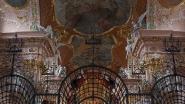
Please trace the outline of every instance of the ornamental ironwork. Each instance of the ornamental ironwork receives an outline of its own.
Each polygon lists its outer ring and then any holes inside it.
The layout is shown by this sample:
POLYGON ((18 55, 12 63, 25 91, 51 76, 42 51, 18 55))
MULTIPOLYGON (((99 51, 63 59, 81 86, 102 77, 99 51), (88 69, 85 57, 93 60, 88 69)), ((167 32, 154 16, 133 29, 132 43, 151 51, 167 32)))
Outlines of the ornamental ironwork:
POLYGON ((172 69, 173 73, 173 74, 168 75, 159 79, 154 85, 151 92, 152 92, 153 100, 153 104, 184 104, 185 102, 185 76, 179 75, 177 72, 176 60, 175 59, 176 53, 179 53, 181 50, 181 42, 178 40, 172 37, 172 34, 171 36, 168 40, 167 38, 164 42, 165 44, 165 51, 169 53, 171 56, 171 63, 170 65, 172 69))
POLYGON ((36 94, 34 87, 31 82, 22 76, 18 75, 6 75, 8 76, 4 76, 0 78, 0 100, 1 104, 35 104, 35 92, 36 94))
POLYGON ((73 72, 71 73, 63 80, 59 89, 59 93, 58 104, 83 104, 92 103, 109 104, 127 104, 128 102, 127 96, 126 95, 128 94, 128 90, 125 84, 120 76, 113 72, 111 70, 101 66, 99 66, 92 64, 93 65, 84 66, 79 68, 73 72))
POLYGON ((10 52, 12 54, 11 67, 11 71, 9 75, 5 75, 1 77, 0 78, 0 100, 1 104, 35 104, 35 96, 36 92, 33 85, 32 84, 29 80, 24 77, 20 75, 16 75, 15 72, 15 62, 16 62, 15 58, 16 54, 22 52, 22 49, 18 47, 22 46, 21 45, 21 39, 20 41, 17 37, 17 35, 15 35, 15 39, 12 40, 10 46, 9 50, 7 51, 10 52))

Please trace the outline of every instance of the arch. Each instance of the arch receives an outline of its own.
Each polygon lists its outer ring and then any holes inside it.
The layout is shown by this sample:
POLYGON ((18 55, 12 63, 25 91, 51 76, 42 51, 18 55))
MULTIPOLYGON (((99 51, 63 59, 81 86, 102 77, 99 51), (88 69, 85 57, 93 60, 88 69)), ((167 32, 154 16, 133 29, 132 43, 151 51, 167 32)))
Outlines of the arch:
POLYGON ((78 68, 74 71, 69 74, 61 83, 58 94, 59 95, 58 100, 58 104, 65 104, 63 103, 70 104, 76 103, 78 104, 84 99, 88 98, 89 97, 100 98, 107 102, 115 102, 115 104, 127 104, 128 100, 127 96, 128 92, 128 90, 124 82, 120 76, 116 73, 107 68, 106 68, 102 66, 94 65, 93 64, 91 65, 83 66, 78 68))
POLYGON ((34 88, 34 87, 30 81, 22 76, 18 75, 5 75, 0 78, 0 102, 2 102, 4 104, 35 104, 35 96, 36 92, 34 88))
POLYGON ((175 74, 176 75, 169 75, 162 78, 157 81, 154 85, 152 89, 153 104, 184 104, 185 102, 185 78, 184 76, 175 74))

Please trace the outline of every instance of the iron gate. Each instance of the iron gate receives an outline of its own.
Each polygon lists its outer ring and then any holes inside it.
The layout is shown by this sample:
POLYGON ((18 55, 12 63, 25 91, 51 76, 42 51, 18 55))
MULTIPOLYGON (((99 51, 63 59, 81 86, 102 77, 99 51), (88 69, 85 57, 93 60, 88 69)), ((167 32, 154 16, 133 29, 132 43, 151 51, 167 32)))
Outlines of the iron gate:
POLYGON ((128 102, 127 96, 126 95, 128 94, 128 90, 125 84, 119 75, 104 67, 95 65, 87 65, 89 66, 84 66, 79 68, 73 72, 68 75, 62 82, 59 89, 59 93, 58 104, 87 104, 92 103, 95 101, 101 104, 127 104, 128 102))
POLYGON ((98 102, 101 104, 185 104, 185 77, 181 75, 177 75, 175 74, 166 76, 158 80, 154 85, 150 93, 129 93, 127 87, 119 76, 108 69, 101 66, 90 65, 88 66, 81 67, 76 70, 67 76, 62 82, 58 94, 39 94, 35 97, 35 90, 32 84, 25 78, 21 76, 17 75, 7 75, 0 78, 0 98, 1 104, 48 104, 86 104, 91 103, 94 101, 98 102))
POLYGON ((33 86, 30 81, 23 77, 18 75, 7 75, 0 78, 0 102, 1 100, 0 104, 35 104, 35 91, 33 86))
POLYGON ((185 77, 181 75, 173 74, 174 75, 169 75, 158 80, 154 85, 152 90, 153 100, 153 104, 185 104, 185 77))

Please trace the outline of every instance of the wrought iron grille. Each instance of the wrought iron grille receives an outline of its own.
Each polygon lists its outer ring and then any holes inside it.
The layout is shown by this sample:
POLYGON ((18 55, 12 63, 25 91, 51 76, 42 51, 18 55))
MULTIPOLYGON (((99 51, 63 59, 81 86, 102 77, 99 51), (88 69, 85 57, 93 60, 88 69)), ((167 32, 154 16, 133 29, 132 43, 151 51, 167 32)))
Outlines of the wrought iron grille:
POLYGON ((35 104, 35 92, 34 87, 31 83, 30 81, 23 77, 18 75, 6 75, 8 76, 4 76, 0 78, 0 104, 35 104))
POLYGON ((109 104, 127 104, 128 102, 127 96, 126 95, 128 94, 128 90, 125 84, 121 78, 120 76, 106 68, 101 66, 91 65, 87 65, 89 66, 84 66, 79 68, 73 72, 71 73, 63 80, 59 89, 59 93, 58 104, 87 104, 92 103, 109 104))
POLYGON ((172 37, 165 39, 164 43, 165 47, 165 51, 169 53, 170 53, 171 57, 170 62, 171 60, 170 66, 172 66, 172 68, 173 74, 168 75, 158 80, 154 85, 152 90, 153 98, 153 104, 185 104, 185 76, 183 76, 177 73, 177 63, 175 57, 177 52, 178 53, 178 55, 181 50, 181 45, 182 45, 180 41, 172 36, 172 33, 171 36, 172 37))
POLYGON ((152 91, 153 97, 153 104, 185 104, 185 77, 180 75, 169 75, 167 76, 162 78, 157 81, 153 87, 152 91))
MULTIPOLYGON (((17 54, 22 52, 22 49, 20 48, 22 45, 22 40, 17 38, 17 34, 15 34, 15 38, 11 39, 10 40, 9 44, 9 48, 7 52, 11 54, 12 54, 11 67, 11 71, 8 76, 8 74, 1 77, 0 78, 0 103, 3 104, 35 104, 35 95, 36 91, 35 91, 34 87, 30 81, 24 77, 19 75, 16 75, 15 71, 16 61, 18 62, 15 57, 17 54)), ((9 70, 8 68, 5 69, 9 70)))

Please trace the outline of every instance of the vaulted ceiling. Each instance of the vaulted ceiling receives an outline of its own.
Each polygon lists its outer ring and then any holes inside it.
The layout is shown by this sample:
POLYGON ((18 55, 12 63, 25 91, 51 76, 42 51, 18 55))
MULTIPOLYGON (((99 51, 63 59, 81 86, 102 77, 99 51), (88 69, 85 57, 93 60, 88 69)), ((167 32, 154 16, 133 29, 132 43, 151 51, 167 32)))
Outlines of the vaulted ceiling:
MULTIPOLYGON (((66 66, 70 69, 91 63, 93 57, 95 59, 96 63, 104 66, 111 67, 114 71, 122 67, 126 67, 127 62, 126 57, 125 47, 127 43, 126 40, 127 36, 132 30, 132 23, 137 22, 139 17, 146 11, 147 4, 147 0, 87 0, 40 0, 40 22, 42 26, 46 27, 50 25, 53 28, 57 43, 59 43, 58 48, 61 54, 62 59, 61 64, 66 66), (92 52, 93 46, 85 43, 90 40, 93 34, 97 40, 101 40, 101 44, 97 44, 95 48, 95 56, 92 57, 92 52)), ((9 6, 20 10, 25 7, 29 3, 28 0, 4 0, 9 6)), ((171 8, 182 3, 183 0, 154 0, 156 1, 166 8, 171 8)), ((24 20, 22 15, 21 17, 17 16, 20 20, 24 20)), ((34 18, 35 20, 39 17, 34 14, 34 18)), ((35 5, 34 3, 31 5, 35 5)))
POLYGON ((76 34, 80 35, 95 34, 116 34, 120 30, 124 30, 128 32, 128 31, 131 26, 131 21, 137 21, 138 18, 146 9, 147 0, 99 0, 94 0, 93 2, 89 0, 82 0, 78 1, 74 0, 52 0, 50 1, 40 0, 41 18, 41 23, 43 26, 52 25, 56 31, 58 31, 63 34, 66 38, 72 35, 76 34), (64 29, 66 33, 64 34, 64 29))
POLYGON ((121 67, 126 67, 127 62, 125 49, 126 43, 126 39, 127 35, 131 30, 131 22, 137 20, 141 14, 145 12, 146 8, 147 0, 94 0, 93 2, 90 0, 82 0, 78 1, 74 0, 40 0, 41 18, 41 25, 47 27, 45 26, 51 25, 54 29, 54 31, 58 33, 58 41, 65 45, 60 46, 59 49, 61 53, 62 60, 61 64, 66 66, 73 71, 74 67, 78 67, 84 65, 90 64, 92 59, 92 46, 85 43, 93 34, 97 38, 101 40, 101 44, 96 45, 95 59, 96 63, 104 66, 109 67, 115 71, 116 71, 121 67))

